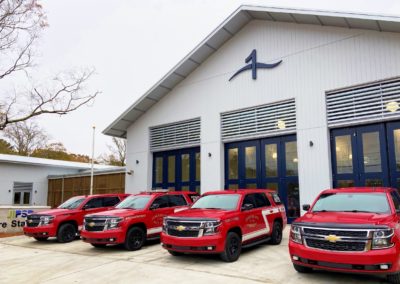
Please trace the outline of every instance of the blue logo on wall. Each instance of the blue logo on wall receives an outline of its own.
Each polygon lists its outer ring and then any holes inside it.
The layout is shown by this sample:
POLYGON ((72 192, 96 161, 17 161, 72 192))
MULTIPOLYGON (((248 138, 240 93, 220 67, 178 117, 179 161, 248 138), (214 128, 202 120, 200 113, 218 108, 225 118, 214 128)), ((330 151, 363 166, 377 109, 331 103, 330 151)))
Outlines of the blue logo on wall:
POLYGON ((236 76, 244 71, 252 69, 252 79, 255 80, 257 79, 257 69, 269 69, 277 67, 282 61, 282 60, 279 61, 275 63, 270 64, 260 63, 257 62, 257 53, 255 49, 254 49, 249 56, 245 59, 245 63, 247 63, 251 62, 250 64, 246 65, 237 71, 229 80, 230 81, 236 76))

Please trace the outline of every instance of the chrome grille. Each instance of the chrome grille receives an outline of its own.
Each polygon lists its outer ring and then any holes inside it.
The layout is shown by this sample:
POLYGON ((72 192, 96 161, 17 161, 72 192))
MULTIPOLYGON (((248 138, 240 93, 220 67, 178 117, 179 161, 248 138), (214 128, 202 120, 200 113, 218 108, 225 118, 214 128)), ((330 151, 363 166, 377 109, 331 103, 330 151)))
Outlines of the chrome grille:
POLYGON ((27 217, 27 221, 26 223, 27 227, 37 227, 39 225, 40 221, 40 219, 41 215, 28 215, 27 217))
POLYGON ((318 249, 331 251, 350 252, 358 252, 370 250, 372 241, 373 231, 366 229, 323 228, 309 227, 302 227, 302 235, 304 239, 304 242, 307 247, 318 249))
POLYGON ((201 236, 203 232, 202 225, 203 222, 199 220, 176 219, 167 219, 169 218, 165 219, 165 230, 166 234, 173 236, 180 237, 197 237, 201 236))
POLYGON ((91 217, 89 216, 84 218, 84 227, 86 231, 103 231, 106 224, 107 218, 103 217, 91 217))

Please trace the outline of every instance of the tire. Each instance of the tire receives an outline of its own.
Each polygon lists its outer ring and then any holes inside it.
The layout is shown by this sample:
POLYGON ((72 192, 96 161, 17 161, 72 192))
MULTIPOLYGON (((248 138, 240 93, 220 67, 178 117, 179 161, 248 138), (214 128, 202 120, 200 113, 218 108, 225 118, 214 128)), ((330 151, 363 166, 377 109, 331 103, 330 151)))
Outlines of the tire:
POLYGON ((300 265, 294 264, 293 265, 294 269, 299 273, 310 273, 314 270, 312 268, 300 265))
POLYGON ((226 262, 232 262, 237 261, 240 255, 242 246, 242 242, 240 237, 237 233, 233 232, 228 232, 226 239, 225 247, 224 252, 220 254, 221 259, 226 262))
POLYGON ((63 243, 71 242, 71 241, 75 240, 76 236, 76 229, 74 225, 70 223, 65 223, 60 226, 57 233, 57 238, 58 242, 63 243))
POLYGON ((278 245, 281 243, 282 239, 282 234, 283 236, 282 230, 282 226, 280 222, 276 221, 275 221, 273 225, 273 227, 270 241, 268 242, 273 245, 278 245))
POLYGON ((395 273, 397 274, 393 274, 387 275, 387 279, 389 283, 396 284, 400 284, 400 273, 395 273))
POLYGON ((103 244, 91 243, 92 246, 96 248, 105 248, 106 246, 106 244, 103 244))
POLYGON ((177 256, 175 257, 179 256, 182 256, 183 254, 184 253, 174 251, 168 250, 169 254, 173 256, 177 256))
POLYGON ((132 227, 127 233, 125 240, 125 244, 124 242, 125 249, 132 251, 138 250, 142 247, 146 240, 146 236, 145 232, 142 228, 138 227, 132 227))
POLYGON ((34 237, 35 240, 40 242, 44 242, 47 241, 48 237, 34 237))

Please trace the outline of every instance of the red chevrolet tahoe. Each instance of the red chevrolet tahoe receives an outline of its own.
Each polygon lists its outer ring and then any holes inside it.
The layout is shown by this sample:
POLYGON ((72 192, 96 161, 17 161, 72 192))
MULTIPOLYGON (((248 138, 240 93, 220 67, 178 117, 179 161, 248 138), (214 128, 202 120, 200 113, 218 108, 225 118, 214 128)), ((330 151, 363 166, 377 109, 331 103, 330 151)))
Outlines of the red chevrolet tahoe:
POLYGON ((23 228, 24 233, 26 236, 33 237, 39 241, 45 241, 50 237, 57 237, 58 242, 65 243, 73 240, 78 236, 82 226, 84 215, 106 210, 112 208, 126 197, 129 195, 127 194, 100 194, 96 195, 80 196, 73 197, 69 199, 57 208, 36 213, 32 213, 28 215, 26 224, 23 228))
POLYGON ((392 283, 400 283, 400 196, 396 189, 386 188, 347 188, 343 189, 332 189, 323 191, 317 198, 312 206, 303 205, 303 209, 307 211, 305 215, 292 222, 289 245, 290 256, 295 269, 301 273, 311 272, 314 268, 346 272, 381 274, 387 275, 388 281, 392 283))
POLYGON ((95 247, 103 247, 109 244, 123 244, 127 250, 137 250, 141 248, 146 240, 159 238, 160 233, 162 229, 163 218, 175 211, 187 209, 193 201, 198 198, 198 193, 192 192, 165 192, 151 191, 128 197, 113 210, 87 215, 85 217, 83 229, 81 233, 82 239, 95 247))
POLYGON ((161 238, 162 246, 175 256, 185 253, 207 253, 220 254, 223 261, 230 262, 236 261, 239 257, 242 247, 261 243, 269 240, 273 244, 279 244, 282 239, 282 231, 287 222, 285 210, 277 194, 271 190, 244 189, 242 190, 209 192, 205 194, 192 205, 190 209, 176 213, 165 218, 161 238))

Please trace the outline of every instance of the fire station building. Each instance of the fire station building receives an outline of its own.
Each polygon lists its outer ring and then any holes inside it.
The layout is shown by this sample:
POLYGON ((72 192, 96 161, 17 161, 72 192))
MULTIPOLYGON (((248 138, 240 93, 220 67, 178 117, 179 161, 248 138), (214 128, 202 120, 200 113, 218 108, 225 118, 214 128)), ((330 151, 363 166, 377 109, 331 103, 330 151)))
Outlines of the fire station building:
POLYGON ((185 57, 166 75, 110 125, 104 132, 108 135, 128 138, 127 169, 133 174, 126 176, 126 191, 131 193, 150 188, 169 188, 205 192, 213 190, 251 188, 268 188, 277 190, 285 204, 289 219, 300 215, 300 204, 311 202, 321 190, 332 187, 367 186, 383 186, 400 187, 400 17, 250 6, 241 6, 185 57))

